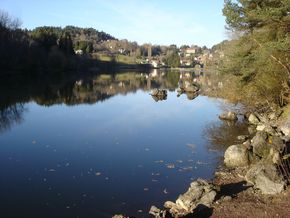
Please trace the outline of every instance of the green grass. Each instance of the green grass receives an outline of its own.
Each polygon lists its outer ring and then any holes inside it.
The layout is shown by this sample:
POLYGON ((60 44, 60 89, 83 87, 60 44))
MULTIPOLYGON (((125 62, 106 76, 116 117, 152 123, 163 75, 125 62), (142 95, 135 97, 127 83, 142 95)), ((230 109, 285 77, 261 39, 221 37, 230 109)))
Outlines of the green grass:
MULTIPOLYGON (((134 57, 124 55, 120 54, 119 54, 115 56, 115 60, 117 63, 130 64, 136 64, 137 59, 134 57)), ((95 53, 94 55, 93 53, 93 57, 101 61, 112 61, 113 59, 114 58, 110 56, 105 54, 99 54, 95 53)))

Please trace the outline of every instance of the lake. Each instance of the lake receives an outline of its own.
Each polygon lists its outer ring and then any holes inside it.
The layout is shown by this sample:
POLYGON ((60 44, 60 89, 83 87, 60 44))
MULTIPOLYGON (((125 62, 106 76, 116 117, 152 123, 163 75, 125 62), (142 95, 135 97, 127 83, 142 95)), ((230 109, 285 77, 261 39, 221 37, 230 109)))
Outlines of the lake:
MULTIPOLYGON (((111 74, 99 74, 65 80, 7 83, 2 80, 0 88, 1 93, 0 101, 0 217, 108 217, 121 213, 138 217, 147 217, 151 205, 162 206, 165 200, 174 200, 182 193, 186 191, 191 181, 200 177, 210 179, 219 164, 224 150, 230 143, 234 143, 237 135, 246 132, 245 126, 239 120, 236 124, 219 121, 218 116, 225 108, 235 107, 221 100, 200 95, 195 98, 185 94, 178 97, 176 91, 179 83, 185 80, 192 81, 195 73, 165 72, 155 71, 149 73, 122 72, 111 74), (168 90, 167 100, 156 101, 149 94, 153 88, 162 88, 168 90)), ((203 81, 203 86, 205 80, 200 76, 197 81, 203 81)))

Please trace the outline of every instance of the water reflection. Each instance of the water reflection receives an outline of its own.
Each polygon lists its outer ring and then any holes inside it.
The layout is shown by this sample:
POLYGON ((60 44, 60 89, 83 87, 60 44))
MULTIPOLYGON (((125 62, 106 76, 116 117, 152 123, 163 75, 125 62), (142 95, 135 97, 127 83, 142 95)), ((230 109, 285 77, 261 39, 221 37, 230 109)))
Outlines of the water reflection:
MULTIPOLYGON (((1 93, 0 98, 0 111, 4 104, 12 105, 19 102, 24 102, 35 101, 38 105, 49 106, 56 104, 76 105, 79 104, 91 104, 111 98, 113 96, 120 94, 125 95, 129 93, 134 93, 138 90, 149 91, 156 88, 169 90, 170 91, 175 91, 182 83, 191 82, 196 78, 194 72, 187 72, 169 71, 165 72, 154 69, 151 73, 145 73, 126 72, 110 74, 103 74, 84 76, 76 79, 72 78, 49 81, 45 80, 41 81, 30 81, 28 83, 25 79, 17 81, 13 80, 11 81, 0 83, 0 89, 1 93), (11 85, 13 89, 11 92, 11 85)), ((189 99, 193 99, 197 96, 192 93, 187 93, 189 99)))
POLYGON ((195 82, 203 86, 204 76, 196 76, 193 72, 155 71, 149 72, 125 72, 106 74, 74 76, 64 79, 32 80, 0 81, 0 146, 0 167, 1 177, 0 216, 7 217, 109 217, 117 212, 139 217, 147 217, 149 207, 153 204, 160 207, 165 200, 172 200, 187 189, 190 181, 198 177, 210 178, 218 162, 218 154, 208 151, 212 149, 223 149, 222 145, 234 134, 240 134, 240 124, 229 126, 219 120, 217 115, 221 113, 220 105, 224 105, 224 102, 195 94, 185 93, 178 98, 176 90, 182 85, 195 82), (153 88, 167 90, 167 99, 156 103, 149 94, 153 88))
POLYGON ((23 120, 23 113, 25 112, 25 108, 23 104, 21 103, 17 103, 17 104, 6 106, 7 107, 2 106, 2 107, 0 110, 0 133, 11 129, 11 127, 15 124, 20 124, 23 120))
POLYGON ((246 135, 249 133, 247 124, 241 120, 240 122, 240 120, 236 122, 232 121, 226 121, 222 120, 217 122, 212 122, 205 126, 204 130, 203 132, 205 136, 209 141, 209 145, 208 145, 210 150, 224 151, 225 149, 231 145, 240 143, 242 142, 237 139, 237 136, 242 135, 246 135))

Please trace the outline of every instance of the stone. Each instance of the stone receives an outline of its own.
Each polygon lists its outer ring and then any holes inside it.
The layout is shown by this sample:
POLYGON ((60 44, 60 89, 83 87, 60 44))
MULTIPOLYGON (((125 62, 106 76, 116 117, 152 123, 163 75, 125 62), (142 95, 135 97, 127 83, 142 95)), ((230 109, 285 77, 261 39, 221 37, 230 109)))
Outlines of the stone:
POLYGON ((252 135, 256 133, 256 129, 255 126, 250 125, 249 127, 248 125, 248 131, 250 135, 252 135))
POLYGON ((248 118, 249 123, 254 125, 258 125, 260 122, 258 118, 252 113, 251 113, 248 118))
POLYGON ((290 128, 286 126, 281 126, 283 127, 280 127, 281 132, 286 136, 290 136, 290 128))
POLYGON ((151 93, 152 96, 167 96, 167 90, 161 89, 153 89, 151 93))
POLYGON ((152 96, 154 96, 158 95, 159 91, 158 93, 158 89, 153 89, 151 93, 152 96))
POLYGON ((276 114, 277 113, 273 112, 269 114, 268 117, 270 120, 273 120, 277 118, 276 114))
POLYGON ((166 212, 165 210, 161 210, 155 206, 153 206, 155 205, 151 206, 149 213, 150 214, 154 216, 156 218, 165 218, 166 216, 166 212))
POLYGON ((282 137, 275 136, 277 135, 274 135, 270 136, 268 140, 271 145, 273 145, 273 146, 277 151, 281 153, 285 148, 285 144, 281 138, 282 137))
POLYGON ((199 90, 198 87, 194 86, 195 85, 191 85, 189 86, 184 88, 185 92, 197 92, 199 90))
POLYGON ((217 193, 216 192, 215 186, 201 179, 195 180, 197 181, 192 182, 187 192, 179 196, 175 203, 170 201, 165 202, 164 207, 168 208, 170 213, 173 217, 180 217, 185 216, 191 213, 193 213, 194 209, 196 209, 198 205, 204 205, 209 207, 213 202, 217 193))
POLYGON ((260 157, 265 157, 269 155, 270 150, 271 146, 267 143, 267 139, 268 137, 266 133, 261 131, 260 131, 253 137, 252 141, 253 153, 259 156, 260 157))
POLYGON ((260 190, 262 194, 272 194, 270 195, 281 193, 284 189, 285 185, 286 185, 282 178, 277 171, 276 167, 272 164, 268 164, 262 163, 260 162, 250 168, 245 177, 246 181, 254 185, 254 189, 255 188, 260 190))
POLYGON ((238 120, 237 114, 234 112, 231 111, 224 113, 219 116, 220 119, 225 120, 230 120, 234 121, 238 120))
POLYGON ((246 141, 248 139, 248 135, 239 135, 238 137, 237 135, 237 139, 240 141, 246 141))
POLYGON ((232 197, 230 196, 224 196, 220 199, 223 201, 231 201, 232 199, 232 197))
POLYGON ((228 147, 226 151, 225 150, 224 160, 224 164, 227 166, 225 167, 231 168, 247 166, 249 163, 248 151, 246 147, 243 145, 233 145, 229 147, 228 147))
POLYGON ((125 216, 121 215, 115 215, 111 218, 127 218, 125 216))
POLYGON ((258 126, 257 124, 256 130, 259 131, 264 131, 266 127, 264 124, 259 124, 258 126))

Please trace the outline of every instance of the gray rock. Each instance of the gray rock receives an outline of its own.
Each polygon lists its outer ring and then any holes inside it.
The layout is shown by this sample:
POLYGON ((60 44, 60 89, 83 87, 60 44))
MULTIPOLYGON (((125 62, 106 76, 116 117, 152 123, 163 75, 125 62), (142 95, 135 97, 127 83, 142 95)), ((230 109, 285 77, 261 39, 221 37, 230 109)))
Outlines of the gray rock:
POLYGON ((230 112, 232 111, 228 112, 227 112, 220 115, 219 118, 223 120, 232 120, 233 121, 238 120, 237 114, 234 112, 230 112))
POLYGON ((237 136, 237 139, 240 141, 246 141, 247 140, 249 136, 247 135, 241 135, 237 136))
POLYGON ((224 163, 228 168, 232 168, 246 166, 249 164, 249 157, 247 148, 243 145, 233 145, 229 147, 228 147, 226 151, 225 152, 224 159, 224 163))
POLYGON ((221 199, 221 201, 231 201, 232 199, 232 197, 230 196, 223 196, 221 199))
POLYGON ((258 118, 252 113, 251 113, 248 118, 249 123, 254 125, 258 125, 260 122, 258 118))
POLYGON ((254 126, 250 125, 249 127, 248 125, 248 131, 251 136, 253 134, 256 133, 256 128, 254 126))
POLYGON ((260 131, 253 137, 252 141, 253 153, 259 156, 260 157, 267 157, 269 154, 271 147, 272 146, 268 145, 267 140, 268 137, 266 133, 264 132, 260 131))
POLYGON ((153 89, 151 93, 152 96, 167 96, 167 90, 161 89, 153 89))
POLYGON ((166 216, 166 212, 165 210, 161 210, 155 206, 151 206, 149 213, 150 214, 154 216, 156 218, 165 218, 166 216))
POLYGON ((214 199, 216 195, 215 187, 211 184, 207 183, 205 180, 199 179, 198 180, 191 183, 190 187, 187 192, 179 196, 175 203, 170 201, 165 202, 164 207, 168 208, 170 213, 173 217, 181 217, 186 215, 192 213, 197 206, 200 205, 210 206, 214 200, 214 199))
POLYGON ((283 126, 281 127, 280 128, 281 132, 286 136, 290 136, 290 128, 287 126, 283 126))
POLYGON ((245 177, 246 181, 254 185, 254 188, 259 189, 262 193, 263 194, 276 194, 280 193, 284 190, 285 184, 283 180, 279 175, 275 166, 271 164, 258 163, 250 168, 245 177))
POLYGON ((111 218, 127 218, 125 216, 121 215, 115 215, 111 218))
POLYGON ((264 131, 266 127, 264 124, 259 124, 256 128, 257 131, 264 131))
POLYGON ((189 86, 184 88, 185 92, 197 92, 199 90, 198 87, 194 86, 195 85, 191 85, 189 86))
POLYGON ((273 120, 277 118, 276 114, 277 113, 273 112, 269 114, 268 117, 270 120, 273 120))
POLYGON ((271 137, 270 135, 269 141, 272 145, 274 149, 275 149, 279 152, 282 152, 284 150, 285 146, 285 144, 281 138, 282 137, 275 136, 277 135, 272 135, 271 137))

